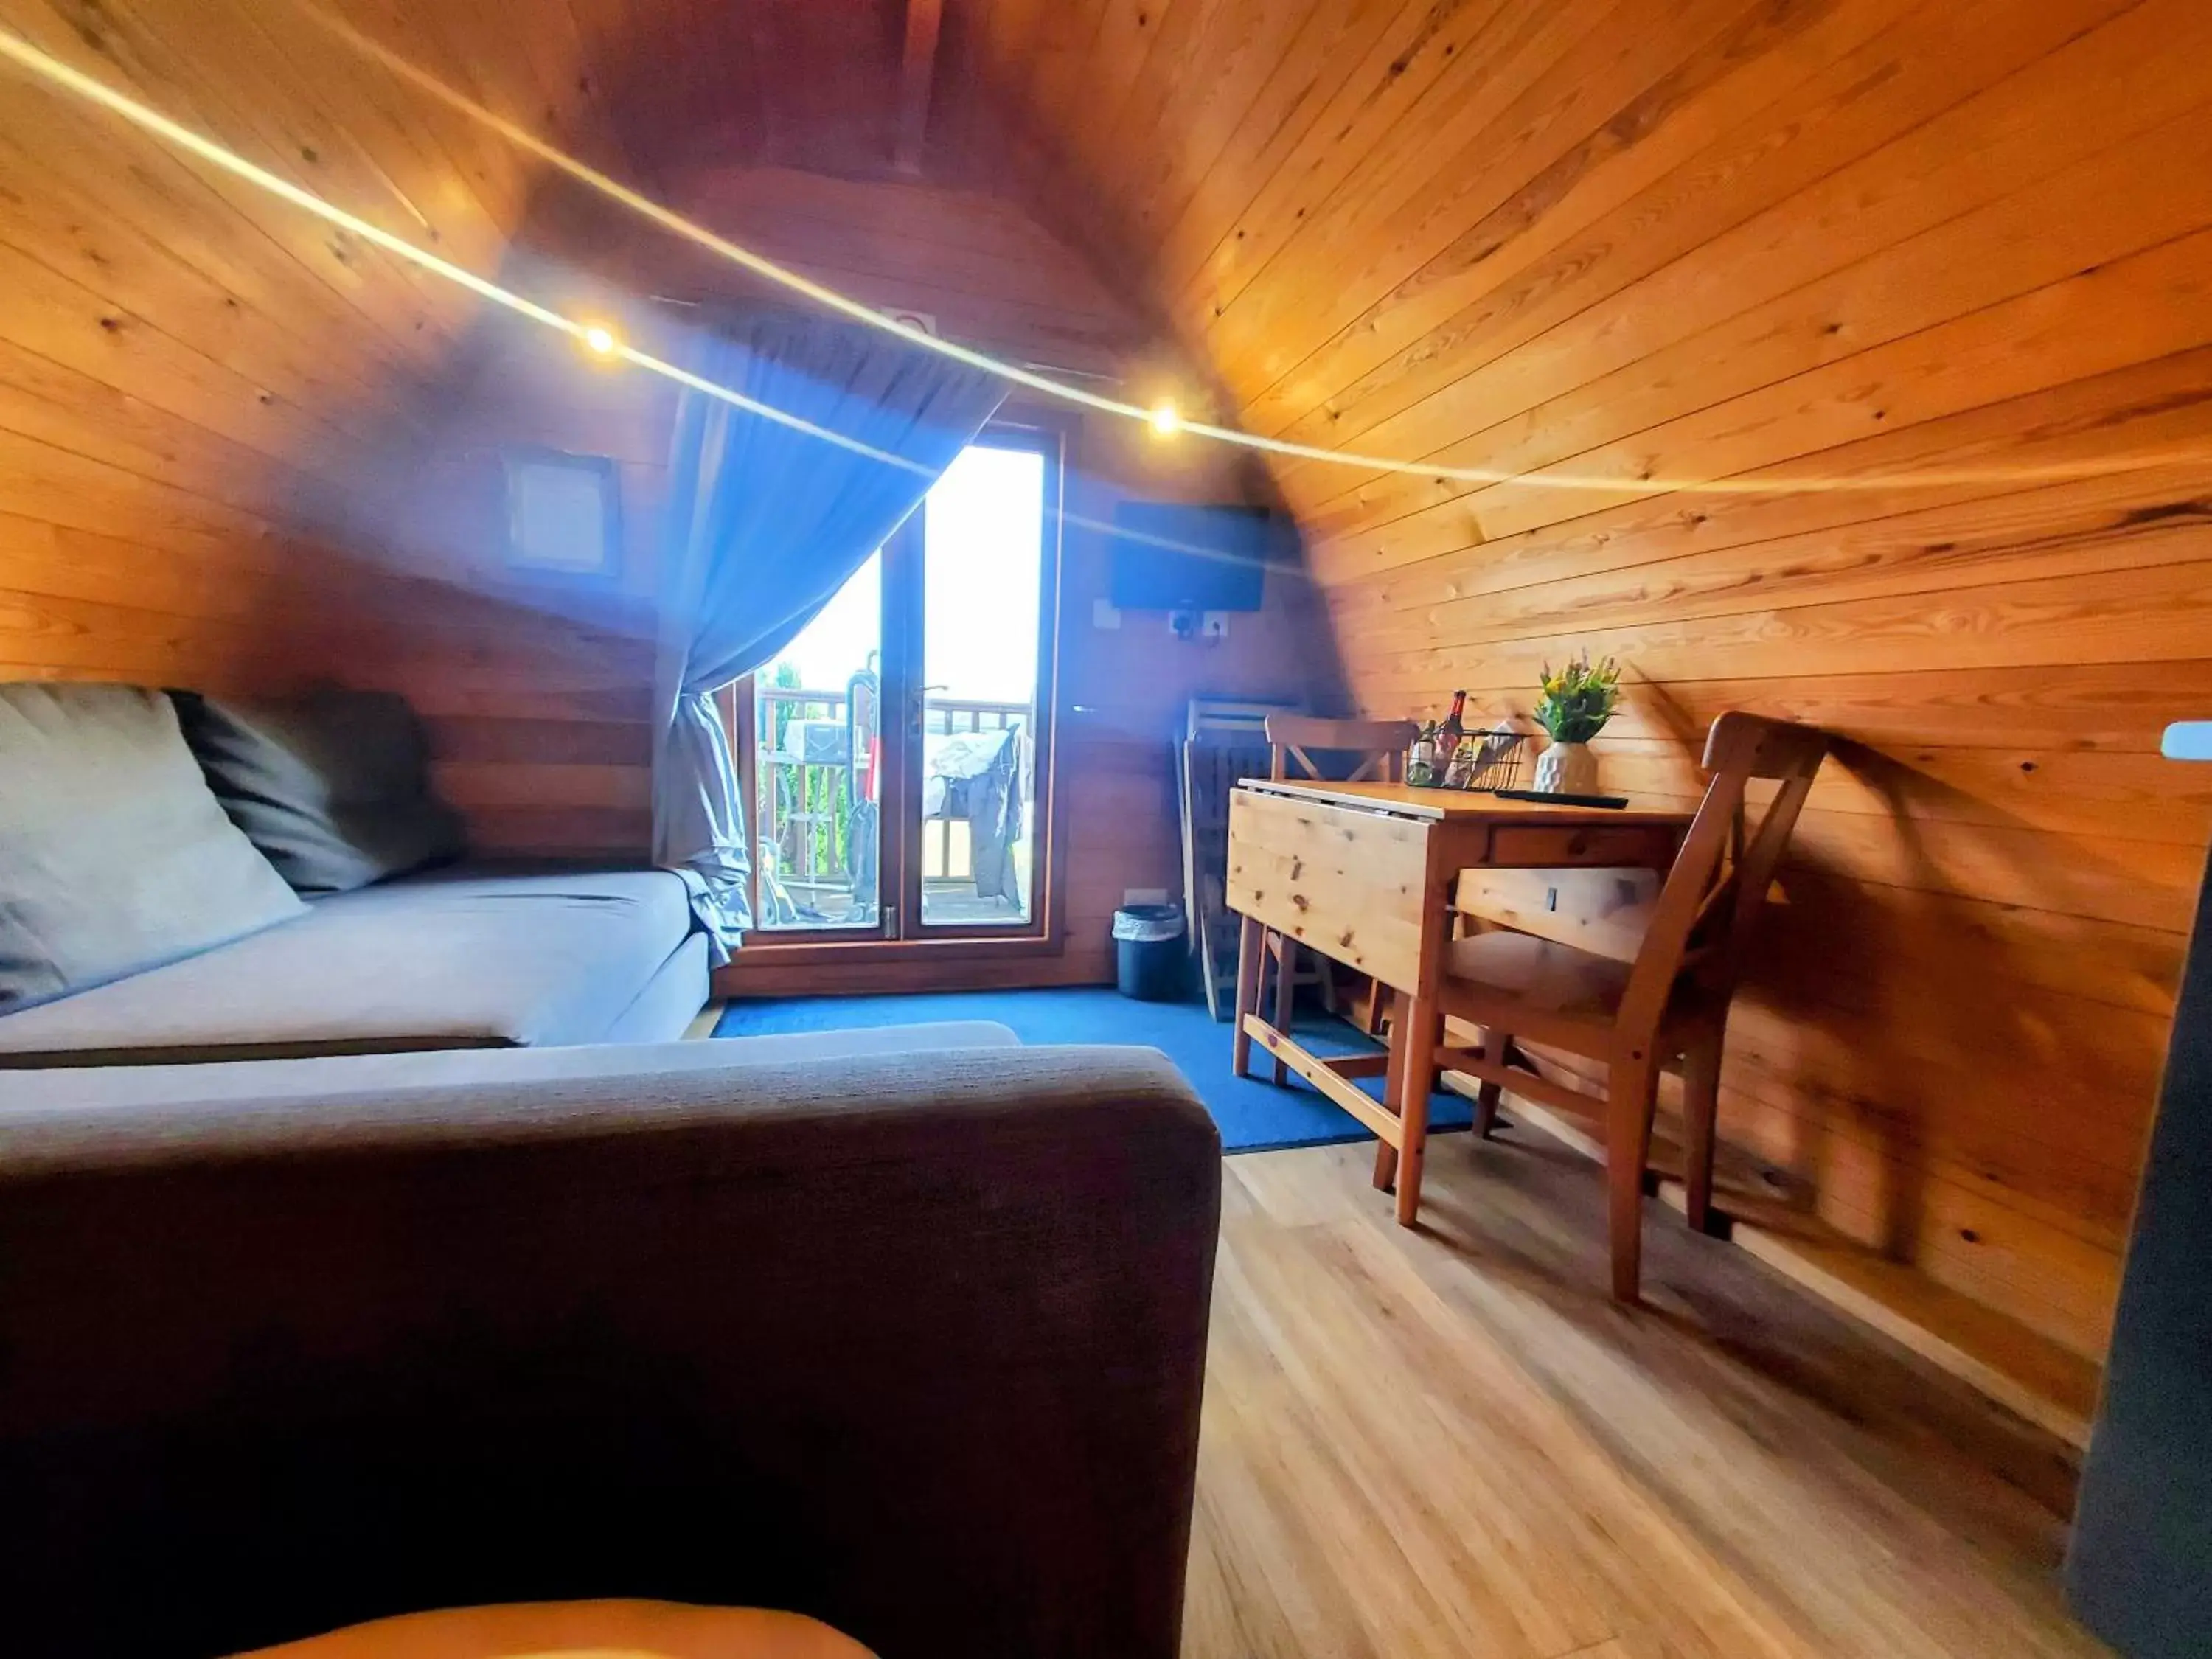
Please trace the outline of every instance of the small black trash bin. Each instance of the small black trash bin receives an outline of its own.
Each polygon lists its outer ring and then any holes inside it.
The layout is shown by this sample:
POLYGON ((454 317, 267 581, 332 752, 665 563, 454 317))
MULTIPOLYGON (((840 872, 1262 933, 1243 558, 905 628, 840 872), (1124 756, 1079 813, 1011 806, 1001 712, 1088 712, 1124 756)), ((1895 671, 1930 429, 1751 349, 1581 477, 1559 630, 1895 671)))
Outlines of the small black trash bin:
POLYGON ((1172 1000, 1181 995, 1183 983, 1183 919, 1179 907, 1172 904, 1135 904, 1116 910, 1112 928, 1116 945, 1118 988, 1123 996, 1143 1000, 1172 1000))

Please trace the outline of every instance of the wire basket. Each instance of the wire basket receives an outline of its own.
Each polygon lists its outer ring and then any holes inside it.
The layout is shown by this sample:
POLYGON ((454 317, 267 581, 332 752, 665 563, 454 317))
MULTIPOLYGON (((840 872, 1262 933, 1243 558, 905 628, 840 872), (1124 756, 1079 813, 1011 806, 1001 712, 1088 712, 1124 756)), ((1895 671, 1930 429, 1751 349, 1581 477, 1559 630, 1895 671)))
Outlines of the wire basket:
POLYGON ((1473 762, 1464 788, 1472 791, 1494 791, 1524 787, 1528 750, 1528 734, 1502 728, 1469 731, 1462 738, 1462 747, 1472 746, 1473 762))

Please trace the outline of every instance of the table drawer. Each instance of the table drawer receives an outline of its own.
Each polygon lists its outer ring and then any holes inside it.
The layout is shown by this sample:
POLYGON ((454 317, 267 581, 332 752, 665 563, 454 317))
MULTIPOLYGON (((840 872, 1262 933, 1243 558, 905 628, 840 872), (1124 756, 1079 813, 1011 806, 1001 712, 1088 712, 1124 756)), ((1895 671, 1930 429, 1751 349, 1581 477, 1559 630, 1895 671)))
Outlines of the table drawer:
POLYGON ((1612 866, 1668 867, 1673 861, 1678 832, 1669 827, 1649 824, 1604 825, 1499 825, 1490 830, 1488 862, 1495 866, 1523 867, 1612 866))

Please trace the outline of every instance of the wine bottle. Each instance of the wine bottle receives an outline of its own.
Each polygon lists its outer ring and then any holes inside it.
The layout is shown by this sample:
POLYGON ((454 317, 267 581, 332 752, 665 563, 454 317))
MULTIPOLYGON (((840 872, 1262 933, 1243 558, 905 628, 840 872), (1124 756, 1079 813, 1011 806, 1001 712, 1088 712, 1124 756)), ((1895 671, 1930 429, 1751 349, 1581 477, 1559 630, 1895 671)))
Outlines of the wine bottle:
POLYGON ((1407 759, 1404 777, 1408 785, 1422 787, 1432 787, 1439 781, 1441 774, 1437 763, 1437 722, 1427 721, 1420 724, 1407 759))
POLYGON ((1463 719, 1466 692, 1462 690, 1455 692, 1450 709, 1437 733, 1439 763, 1448 763, 1465 734, 1463 719))
POLYGON ((1455 787, 1465 780, 1462 750, 1465 738, 1464 714, 1465 690, 1455 691, 1449 712, 1438 729, 1437 744, 1437 777, 1439 784, 1446 787, 1455 787))

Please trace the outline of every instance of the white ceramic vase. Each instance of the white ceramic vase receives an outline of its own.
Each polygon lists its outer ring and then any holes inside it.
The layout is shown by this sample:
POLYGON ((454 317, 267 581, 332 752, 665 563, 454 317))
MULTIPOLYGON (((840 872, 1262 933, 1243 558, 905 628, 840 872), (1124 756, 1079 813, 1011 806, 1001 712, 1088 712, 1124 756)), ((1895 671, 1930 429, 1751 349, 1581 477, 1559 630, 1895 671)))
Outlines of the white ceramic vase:
POLYGON ((1543 750, 1536 760, 1534 787, 1539 792, 1571 794, 1595 794, 1600 793, 1597 759, 1587 744, 1579 742, 1553 742, 1543 750))

